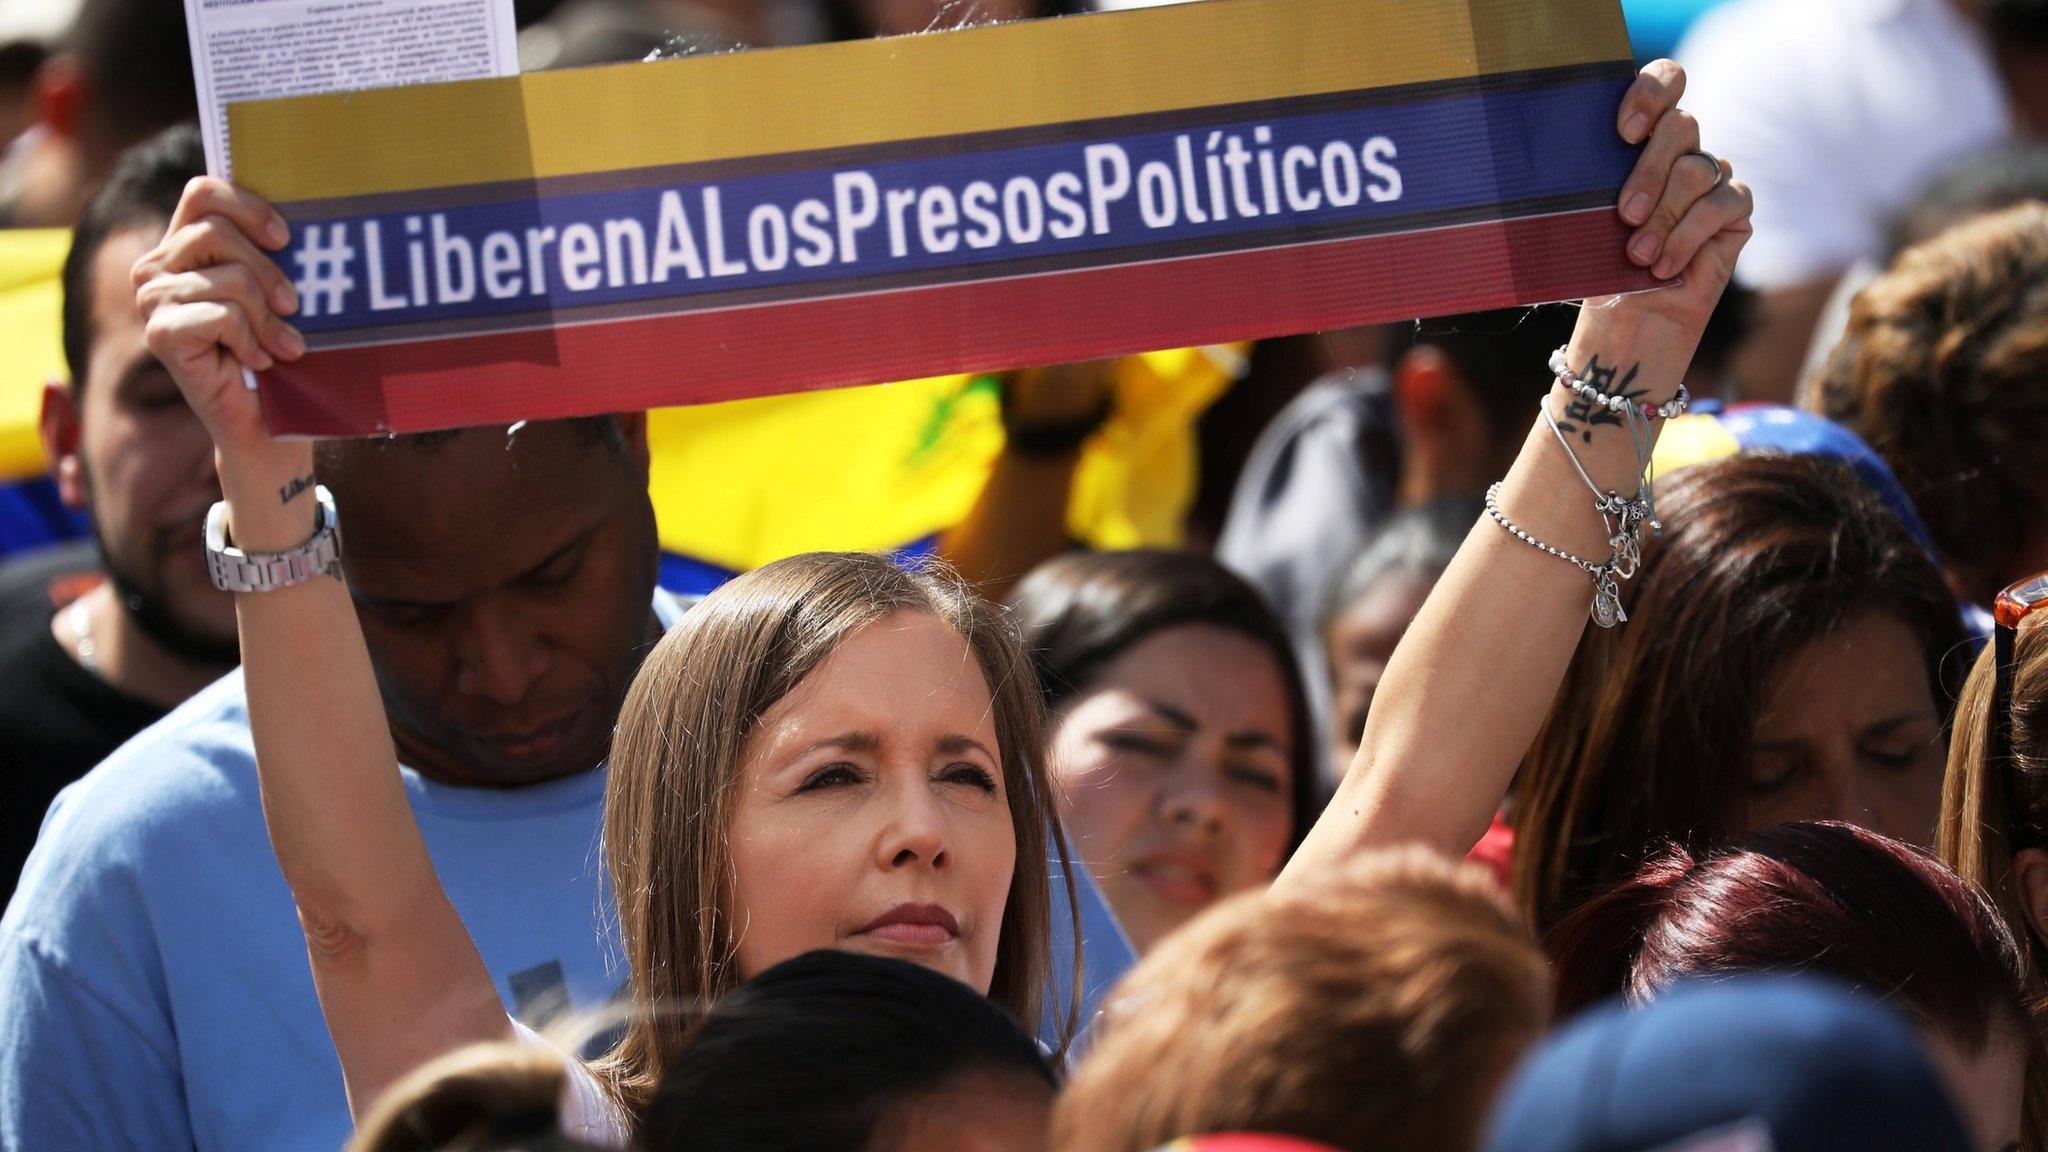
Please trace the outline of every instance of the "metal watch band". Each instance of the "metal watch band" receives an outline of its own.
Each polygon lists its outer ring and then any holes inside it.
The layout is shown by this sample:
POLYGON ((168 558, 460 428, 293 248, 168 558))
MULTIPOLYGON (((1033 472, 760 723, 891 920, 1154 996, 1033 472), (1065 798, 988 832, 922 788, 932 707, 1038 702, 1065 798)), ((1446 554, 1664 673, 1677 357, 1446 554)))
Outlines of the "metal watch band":
POLYGON ((227 502, 218 502, 209 510, 205 530, 207 562, 213 584, 224 591, 246 593, 270 591, 298 585, 322 574, 338 573, 340 554, 338 518, 332 497, 324 486, 315 486, 316 522, 312 537, 302 545, 276 553, 248 553, 227 543, 227 502))

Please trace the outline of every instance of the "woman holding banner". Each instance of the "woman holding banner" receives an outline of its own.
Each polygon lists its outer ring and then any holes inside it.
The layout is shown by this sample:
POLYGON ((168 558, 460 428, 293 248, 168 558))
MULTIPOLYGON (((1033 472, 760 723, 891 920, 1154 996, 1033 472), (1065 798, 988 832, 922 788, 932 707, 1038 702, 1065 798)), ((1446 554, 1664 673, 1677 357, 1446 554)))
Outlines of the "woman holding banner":
MULTIPOLYGON (((635 995, 628 1038, 589 1072, 572 1065, 574 1128, 620 1143, 687 1032, 679 1017, 776 962, 821 946, 905 957, 963 980, 1022 1016, 1036 1011, 1046 981, 1049 890, 1036 836, 1046 823, 1041 703, 1013 630, 959 585, 859 555, 813 555, 772 564, 716 591, 650 654, 623 711, 613 748, 604 845, 635 995)), ((150 344, 213 435, 226 500, 219 563, 283 555, 287 576, 237 598, 252 717, 271 839, 305 925, 314 976, 357 1114, 421 1061, 469 1042, 510 1039, 515 1028, 435 875, 405 802, 355 612, 332 563, 336 524, 317 502, 310 445, 271 439, 242 371, 303 355, 304 342, 286 322, 294 292, 267 255, 287 242, 286 224, 261 200, 213 179, 190 186, 163 242, 135 268, 150 344)), ((1328 871, 1374 844, 1418 841, 1459 853, 1477 839, 1548 707, 1593 605, 1598 621, 1613 624, 1614 586, 1652 513, 1636 487, 1659 414, 1678 408, 1679 381, 1749 232, 1750 196, 1700 144, 1692 118, 1675 110, 1684 74, 1667 60, 1646 68, 1619 107, 1617 130, 1645 147, 1619 201, 1634 261, 1682 284, 1586 307, 1561 362, 1557 408, 1591 388, 1616 417, 1564 450, 1540 422, 1489 504, 1496 523, 1479 523, 1417 619, 1382 683, 1358 759, 1277 884, 1328 871)))

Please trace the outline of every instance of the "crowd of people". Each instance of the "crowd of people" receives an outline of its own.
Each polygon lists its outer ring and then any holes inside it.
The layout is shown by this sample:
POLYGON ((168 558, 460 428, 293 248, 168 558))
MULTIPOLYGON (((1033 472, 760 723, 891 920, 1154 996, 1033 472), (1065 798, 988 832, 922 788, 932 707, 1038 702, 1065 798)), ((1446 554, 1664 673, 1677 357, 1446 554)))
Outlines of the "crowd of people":
MULTIPOLYGON (((1077 460, 1120 400, 1110 363, 1036 366, 999 375, 1005 444, 979 499, 927 557, 813 551, 759 566, 698 597, 664 587, 645 412, 322 443, 271 437, 243 371, 303 357, 284 217, 254 193, 207 175, 182 37, 161 0, 78 0, 76 18, 18 69, 27 114, 0 168, 7 222, 70 228, 60 319, 68 377, 44 392, 41 435, 56 493, 91 523, 86 542, 0 558, 0 875, 0 1149, 259 1149, 388 1152, 1043 1150, 1062 1152, 1799 1152, 1846 1149, 2048 1152, 2048 634, 2028 619, 2048 598, 2048 182, 2048 4, 2004 0, 1726 0, 1636 77, 1612 123, 1640 157, 1616 199, 1626 257, 1664 283, 1652 291, 1261 343, 1203 422, 1183 549, 1085 550, 1066 531, 1077 460), (230 591, 207 555, 314 556, 263 591, 230 591)), ((908 0, 521 0, 527 68, 1068 15, 1109 4, 908 0)))

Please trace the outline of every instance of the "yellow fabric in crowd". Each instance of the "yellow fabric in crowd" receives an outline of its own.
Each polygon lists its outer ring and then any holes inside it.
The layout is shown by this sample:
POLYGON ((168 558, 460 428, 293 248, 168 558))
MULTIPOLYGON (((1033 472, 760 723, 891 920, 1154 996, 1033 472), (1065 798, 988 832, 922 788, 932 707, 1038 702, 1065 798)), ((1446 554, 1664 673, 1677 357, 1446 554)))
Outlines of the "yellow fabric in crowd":
POLYGON ((46 382, 66 377, 61 344, 61 292, 59 278, 71 235, 67 229, 0 230, 0 351, 0 457, 0 482, 11 482, 40 474, 44 469, 38 426, 41 395, 46 382))
MULTIPOLYGON (((741 571, 801 551, 820 549, 868 550, 901 547, 958 523, 972 506, 1002 446, 997 388, 988 377, 953 376, 851 389, 764 398, 653 413, 649 419, 654 458, 652 487, 664 550, 741 571)), ((1195 420, 1241 370, 1243 348, 1228 346, 1161 352, 1126 358, 1116 366, 1117 411, 1084 450, 1069 511, 1069 531, 1099 549, 1177 545, 1196 484, 1195 420)))
MULTIPOLYGON (((911 544, 957 523, 972 506, 1002 446, 996 386, 986 377, 954 376, 853 389, 779 396, 651 413, 652 491, 664 550, 742 571, 796 552, 823 549, 889 549, 911 544)), ((1075 537, 1102 548, 1177 544, 1195 485, 1194 419, 1225 390, 1241 368, 1242 347, 1173 350, 1126 358, 1116 367, 1117 412, 1084 450, 1068 520, 1075 537)), ((59 275, 70 237, 67 230, 0 230, 0 484, 32 478, 45 470, 37 428, 41 391, 48 380, 63 377, 59 275)))

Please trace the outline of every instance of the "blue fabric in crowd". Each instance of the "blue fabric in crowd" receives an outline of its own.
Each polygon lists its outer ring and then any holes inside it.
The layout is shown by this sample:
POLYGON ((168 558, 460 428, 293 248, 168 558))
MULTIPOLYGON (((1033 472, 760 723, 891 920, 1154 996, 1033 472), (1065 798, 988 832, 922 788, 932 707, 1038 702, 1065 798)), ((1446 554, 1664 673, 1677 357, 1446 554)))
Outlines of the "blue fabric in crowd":
MULTIPOLYGON (((1839 461, 1848 466, 1863 485, 1879 498, 1913 538, 1939 565, 1941 555, 1927 525, 1889 465, 1853 431, 1822 416, 1787 406, 1759 403, 1728 405, 1709 400, 1694 405, 1694 414, 1717 421, 1744 453, 1815 455, 1839 461)), ((1985 607, 1962 601, 1959 606, 1965 629, 1975 647, 1981 648, 1991 638, 1993 621, 1985 607)))
POLYGON ((1753 1152, 1967 1152, 1971 1145, 1959 1116, 1908 1024, 1887 1009, 1814 977, 1754 976, 1677 988, 1644 1008, 1632 1009, 1616 1004, 1589 1013, 1545 1042, 1511 1081, 1490 1124, 1486 1152, 1753 1152))
POLYGON ((90 532, 90 522, 83 514, 64 507, 53 482, 47 475, 24 480, 0 485, 0 557, 8 557, 50 544, 85 536, 90 532))
MULTIPOLYGON (((0 1149, 336 1151, 351 1132, 339 1068, 314 992, 303 937, 262 820, 242 675, 238 670, 187 702, 59 796, 0 926, 0 1149)), ((451 789, 405 772, 411 803, 437 872, 494 977, 508 1011, 532 1024, 565 1007, 572 1012, 604 1008, 624 984, 623 960, 605 927, 608 902, 597 842, 604 782, 604 771, 516 790, 451 789)), ((1130 966, 1133 956, 1100 896, 1079 869, 1089 989, 1100 988, 1130 966)), ((1071 969, 1071 950, 1055 969, 1071 969)))

